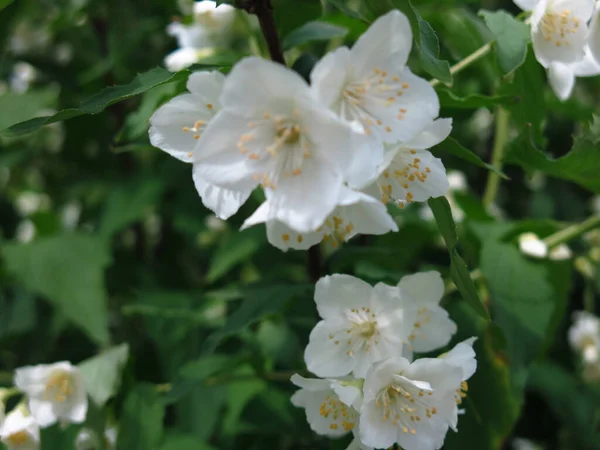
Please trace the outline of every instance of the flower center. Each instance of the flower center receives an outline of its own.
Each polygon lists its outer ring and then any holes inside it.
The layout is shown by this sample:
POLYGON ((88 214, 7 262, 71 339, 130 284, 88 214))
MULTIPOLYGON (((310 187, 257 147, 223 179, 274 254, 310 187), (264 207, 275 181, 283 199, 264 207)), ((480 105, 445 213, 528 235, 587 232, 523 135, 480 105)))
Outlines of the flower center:
POLYGON ((66 401, 73 392, 72 379, 68 373, 64 372, 57 372, 50 377, 46 384, 45 393, 47 399, 62 403, 66 401))
POLYGON ((462 404, 462 399, 467 397, 468 385, 467 381, 462 381, 459 389, 456 389, 455 400, 458 405, 462 404))
POLYGON ((414 324, 414 328, 412 332, 408 338, 411 341, 415 340, 418 337, 423 338, 424 334, 422 328, 423 325, 427 325, 431 320, 431 314, 428 307, 418 308, 417 315, 417 320, 414 324))
POLYGON ((298 125, 276 125, 276 133, 277 139, 281 141, 285 145, 293 145, 297 143, 300 139, 301 135, 300 128, 298 125))
POLYGON ((335 210, 334 214, 325 221, 324 225, 317 230, 324 233, 323 238, 325 242, 331 241, 334 248, 339 246, 340 242, 344 242, 348 239, 350 234, 354 231, 354 226, 351 221, 345 220, 341 213, 340 215, 338 210, 335 210), (335 213, 337 211, 338 214, 335 213))
POLYGON ((410 433, 414 435, 418 432, 414 426, 424 418, 431 419, 437 412, 437 407, 432 404, 429 398, 433 395, 432 390, 420 389, 408 383, 405 385, 398 383, 394 383, 381 390, 376 400, 376 406, 381 409, 381 419, 383 423, 391 419, 393 425, 400 428, 405 433, 410 433))
POLYGON ((29 436, 26 431, 21 430, 8 436, 8 442, 13 445, 18 446, 26 444, 29 442, 29 436))
POLYGON ((425 183, 431 171, 429 166, 422 167, 420 158, 414 156, 417 150, 411 149, 407 149, 395 157, 387 170, 384 171, 377 181, 381 194, 382 202, 386 203, 392 199, 401 208, 405 207, 405 203, 411 203, 415 195, 409 190, 414 183, 425 183))
POLYGON ((360 335, 367 339, 372 337, 375 333, 376 331, 376 323, 375 323, 369 321, 361 323, 357 327, 357 329, 360 335))
POLYGON ((561 13, 549 12, 542 17, 540 24, 540 28, 543 36, 546 41, 553 41, 556 47, 568 46, 572 45, 567 35, 577 33, 580 25, 580 22, 578 18, 573 16, 569 10, 565 10, 561 13))
POLYGON ((356 412, 340 401, 336 395, 331 394, 326 397, 325 398, 320 407, 319 414, 332 422, 328 427, 332 430, 337 430, 341 427, 345 432, 350 431, 354 428, 356 419, 356 412))

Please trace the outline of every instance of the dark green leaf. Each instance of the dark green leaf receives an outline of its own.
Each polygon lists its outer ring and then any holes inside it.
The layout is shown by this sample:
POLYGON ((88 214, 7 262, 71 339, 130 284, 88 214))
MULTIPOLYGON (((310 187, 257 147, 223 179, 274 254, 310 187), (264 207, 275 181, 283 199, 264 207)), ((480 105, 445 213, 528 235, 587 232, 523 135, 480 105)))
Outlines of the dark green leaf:
POLYGON ((8 244, 4 246, 3 253, 7 269, 11 272, 28 288, 44 296, 69 319, 87 333, 90 338, 99 343, 106 343, 109 337, 105 287, 103 270, 110 262, 109 250, 103 239, 81 234, 67 234, 37 240, 28 244, 8 244))
POLYGON ((321 22, 316 21, 306 23, 299 28, 293 31, 284 39, 282 45, 284 51, 294 47, 313 41, 329 40, 335 38, 343 38, 348 33, 348 29, 330 24, 326 22, 321 22))
POLYGON ((129 346, 126 344, 121 344, 106 351, 97 356, 86 360, 79 364, 79 366, 85 381, 88 394, 96 403, 99 407, 103 407, 107 401, 115 395, 120 387, 122 371, 129 357, 129 346))
POLYGON ((498 105, 505 105, 513 103, 518 100, 516 97, 508 95, 486 96, 478 94, 470 94, 464 97, 460 97, 448 89, 440 89, 438 92, 438 96, 442 107, 462 109, 471 109, 486 108, 491 110, 498 105))
POLYGON ((0 0, 0 11, 5 8, 13 2, 13 0, 0 0))
POLYGON ((117 445, 117 450, 143 450, 158 449, 161 443, 163 432, 163 427, 164 405, 154 386, 149 384, 137 384, 128 395, 125 400, 119 422, 119 429, 117 445))
POLYGON ((101 112, 110 105, 124 100, 140 94, 150 89, 168 82, 183 80, 189 75, 189 71, 184 71, 176 73, 172 73, 160 68, 156 68, 144 73, 140 74, 130 83, 126 85, 116 86, 106 88, 97 94, 82 102, 78 108, 74 108, 61 111, 51 116, 40 117, 18 123, 0 131, 0 135, 8 137, 15 137, 34 132, 45 125, 69 119, 86 114, 96 114, 101 112))
POLYGON ((205 341, 203 350, 207 353, 212 352, 223 338, 234 334, 264 317, 282 310, 291 299, 304 294, 314 287, 311 285, 275 285, 269 287, 250 290, 247 294, 245 299, 239 308, 229 317, 225 326, 211 334, 205 341))
POLYGON ((173 435, 167 437, 165 441, 160 450, 216 450, 214 447, 203 441, 202 441, 195 437, 190 435, 173 435))
POLYGON ((506 175, 491 165, 484 162, 474 153, 462 145, 453 138, 449 137, 431 149, 432 153, 438 155, 443 152, 449 153, 471 163, 494 172, 504 179, 509 179, 506 175))
POLYGON ((513 16, 502 10, 492 12, 490 11, 481 11, 480 14, 484 19, 494 37, 499 66, 504 74, 510 73, 524 63, 526 57, 528 45, 531 39, 529 26, 522 22, 517 21, 513 16))
POLYGON ((456 227, 453 218, 450 206, 446 198, 442 196, 443 197, 432 198, 428 200, 428 204, 433 213, 439 229, 446 243, 446 245, 451 251, 456 245, 457 240, 456 227))
POLYGON ((333 6, 338 9, 347 16, 367 23, 369 22, 367 18, 359 12, 347 6, 345 0, 325 0, 325 3, 333 6))
POLYGON ((272 0, 274 20, 280 37, 284 39, 295 30, 307 23, 320 18, 323 12, 322 5, 320 0, 304 0, 300 1, 292 0, 272 0))

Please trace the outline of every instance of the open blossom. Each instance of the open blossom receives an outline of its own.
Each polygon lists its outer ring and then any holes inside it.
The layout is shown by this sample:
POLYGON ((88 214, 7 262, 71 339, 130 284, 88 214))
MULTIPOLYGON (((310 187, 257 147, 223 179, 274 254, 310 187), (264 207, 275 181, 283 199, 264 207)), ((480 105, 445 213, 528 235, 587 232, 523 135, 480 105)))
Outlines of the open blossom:
POLYGON ((305 360, 309 370, 319 376, 324 377, 346 376, 350 373, 359 378, 363 378, 373 363, 388 357, 401 355, 417 315, 414 308, 403 309, 399 307, 401 301, 399 288, 379 283, 374 287, 359 279, 348 275, 335 274, 321 278, 317 283, 315 291, 315 300, 319 314, 323 318, 311 332, 305 354, 305 360))
POLYGON ((359 122, 365 128, 365 133, 374 137, 380 142, 408 141, 430 121, 439 115, 439 101, 433 88, 427 81, 412 74, 406 65, 412 44, 412 31, 407 17, 397 10, 393 10, 377 19, 357 41, 352 48, 342 47, 328 54, 316 64, 311 74, 311 86, 317 98, 346 120, 359 122))
POLYGON ((238 63, 227 77, 220 100, 223 108, 215 117, 200 138, 194 151, 195 175, 218 186, 247 192, 262 183, 269 206, 268 220, 276 219, 301 233, 316 230, 336 207, 344 181, 352 187, 373 176, 370 163, 364 165, 364 173, 356 172, 357 157, 367 162, 373 157, 364 145, 364 136, 354 132, 349 124, 340 119, 314 99, 305 81, 296 73, 278 64, 251 56, 238 63))
POLYGON ((32 415, 41 427, 47 427, 59 421, 69 423, 80 423, 84 421, 87 413, 88 403, 86 391, 83 379, 79 369, 68 362, 60 362, 52 364, 22 367, 15 371, 15 385, 29 397, 28 405, 32 415))
POLYGON ((260 223, 266 222, 267 236, 270 243, 281 250, 286 251, 291 248, 300 250, 304 250, 323 241, 330 242, 335 247, 358 234, 365 234, 378 235, 397 230, 397 225, 387 211, 385 205, 378 200, 365 194, 343 187, 341 191, 337 206, 320 227, 311 232, 301 233, 294 230, 277 220, 268 220, 269 214, 269 202, 264 202, 244 224, 242 229, 260 223))
POLYGON ((379 167, 379 174, 374 187, 368 188, 367 192, 380 195, 383 202, 393 201, 400 207, 412 202, 424 202, 430 198, 442 196, 448 191, 449 185, 445 169, 440 159, 433 156, 427 149, 443 141, 450 134, 452 119, 434 119, 412 139, 407 142, 386 146, 384 161, 379 167))
POLYGON ((410 344, 404 350, 404 356, 412 356, 412 351, 420 353, 433 351, 448 344, 457 329, 456 323, 450 319, 447 311, 439 305, 444 293, 444 283, 439 272, 431 271, 404 276, 398 284, 401 294, 403 308, 416 310, 408 339, 410 344))
POLYGON ((24 415, 21 409, 16 409, 9 413, 3 423, 0 423, 0 441, 7 446, 7 450, 38 450, 40 446, 40 434, 38 425, 33 417, 24 415))
POLYGON ((295 406, 304 408, 309 425, 316 434, 332 437, 339 437, 349 433, 354 429, 358 420, 358 413, 357 409, 360 405, 362 393, 359 384, 355 381, 320 379, 308 379, 295 374, 290 380, 301 389, 292 396, 291 401, 295 406))
POLYGON ((378 448, 388 448, 395 443, 406 449, 433 450, 441 448, 446 434, 449 427, 456 428, 458 418, 455 397, 456 387, 461 385, 463 374, 462 369, 439 358, 423 358, 411 363, 406 358, 396 357, 375 363, 368 371, 364 386, 364 396, 360 414, 360 437, 363 444, 378 448))
MULTIPOLYGON (((210 72, 197 72, 190 75, 187 84, 189 92, 178 96, 161 106, 149 120, 151 125, 149 133, 151 143, 179 160, 190 163, 194 160, 193 153, 195 145, 207 126, 221 107, 219 100, 225 79, 224 75, 217 71, 210 72)), ((249 197, 251 189, 239 191, 218 187, 206 181, 193 170, 194 183, 204 205, 215 213, 218 217, 225 219, 236 213, 239 208, 249 197)))
POLYGON ((582 354, 584 362, 589 364, 596 363, 600 363, 600 319, 593 314, 583 311, 576 311, 573 316, 574 322, 568 332, 568 338, 571 346, 582 354))

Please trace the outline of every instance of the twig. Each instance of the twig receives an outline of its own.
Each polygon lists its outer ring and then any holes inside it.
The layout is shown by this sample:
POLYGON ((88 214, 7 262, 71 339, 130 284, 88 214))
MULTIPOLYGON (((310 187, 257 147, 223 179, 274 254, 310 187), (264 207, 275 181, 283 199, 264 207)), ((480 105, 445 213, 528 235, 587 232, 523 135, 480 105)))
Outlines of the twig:
MULTIPOLYGON (((491 41, 481 47, 454 65, 450 69, 450 74, 453 75, 459 72, 470 65, 489 53, 492 47, 492 41, 491 41)), ((441 82, 437 79, 432 79, 429 83, 433 86, 437 85, 441 82)))
POLYGON ((282 49, 272 12, 272 6, 269 0, 240 0, 238 3, 238 7, 247 11, 248 13, 256 15, 258 19, 264 36, 268 46, 271 58, 274 61, 286 65, 283 54, 282 49))

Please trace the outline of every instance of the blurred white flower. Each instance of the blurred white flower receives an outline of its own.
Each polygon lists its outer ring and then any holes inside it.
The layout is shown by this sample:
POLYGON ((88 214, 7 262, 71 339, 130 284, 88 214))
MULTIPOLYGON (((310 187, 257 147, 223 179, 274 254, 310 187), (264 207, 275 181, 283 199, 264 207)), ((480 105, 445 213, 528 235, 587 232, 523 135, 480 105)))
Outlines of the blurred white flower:
POLYGON ((305 359, 308 370, 321 377, 345 376, 350 373, 359 378, 363 378, 372 364, 385 358, 402 355, 403 348, 416 321, 417 313, 415 308, 401 308, 401 292, 398 288, 379 283, 374 287, 363 281, 349 275, 335 274, 321 278, 317 283, 315 290, 315 300, 319 314, 323 318, 311 332, 305 354, 305 359))
POLYGON ((52 364, 22 367, 15 371, 15 386, 25 393, 28 397, 28 405, 32 415, 42 428, 52 425, 58 421, 62 423, 82 423, 85 419, 88 406, 88 401, 83 378, 78 368, 67 362, 60 362, 52 364))
POLYGON ((73 201, 64 205, 61 211, 61 217, 62 223, 64 228, 68 230, 72 230, 76 228, 81 214, 81 204, 77 201, 73 201))
POLYGON ((182 48, 175 51, 166 56, 164 62, 167 69, 171 72, 177 72, 182 70, 192 65, 197 62, 200 58, 199 54, 199 50, 192 48, 182 48))
POLYGON ((590 51, 596 62, 600 65, 600 3, 596 2, 595 12, 591 21, 590 28, 589 45, 590 51))
POLYGON ((348 121, 356 121, 364 127, 366 134, 374 137, 380 142, 410 141, 416 133, 439 115, 439 101, 433 87, 425 80, 412 74, 406 66, 412 43, 412 33, 410 24, 406 16, 397 10, 393 10, 378 18, 350 49, 342 47, 324 56, 315 66, 311 74, 311 88, 318 99, 335 112, 348 121))
POLYGON ((209 230, 214 231, 224 231, 227 227, 227 223, 223 220, 214 215, 208 215, 205 220, 206 225, 209 230))
POLYGON ((7 450, 38 450, 40 447, 40 434, 38 425, 33 417, 24 415, 20 407, 9 413, 2 424, 0 424, 0 441, 7 446, 7 450))
POLYGON ((373 176, 371 164, 364 164, 361 171, 355 171, 357 160, 368 162, 373 159, 368 147, 364 147, 364 137, 314 99, 307 84, 298 74, 276 63, 250 56, 236 64, 226 79, 220 99, 223 107, 201 136, 193 152, 195 176, 222 187, 248 193, 260 183, 264 188, 269 210, 268 220, 279 220, 298 232, 315 231, 332 212, 336 205, 345 181, 352 187, 373 176))
POLYGON ((22 93, 27 91, 32 83, 35 79, 37 75, 35 68, 31 65, 25 62, 19 62, 14 65, 12 74, 10 78, 10 86, 12 90, 18 93, 22 93))
MULTIPOLYGON (((449 188, 446 194, 446 198, 450 206, 453 218, 456 223, 461 222, 464 218, 464 213, 454 198, 454 192, 465 192, 467 189, 467 181, 465 175, 459 171, 451 170, 447 172, 447 177, 449 188)), ((426 203, 419 211, 419 216, 424 220, 430 221, 434 219, 433 213, 426 203)))
MULTIPOLYGON (((219 100, 223 87, 225 79, 224 75, 217 71, 210 72, 198 72, 191 74, 186 85, 190 92, 178 96, 161 106, 151 117, 149 133, 151 143, 179 160, 190 163, 194 161, 193 153, 196 144, 221 107, 219 100)), ((249 198, 252 188, 238 190, 219 187, 206 181, 196 170, 194 165, 193 174, 193 181, 204 205, 222 219, 226 219, 236 213, 239 208, 249 198)))
POLYGON ((395 443, 406 449, 433 450, 441 448, 449 427, 456 429, 458 414, 455 397, 457 386, 461 386, 464 374, 463 369, 440 358, 423 358, 411 363, 406 358, 396 357, 373 364, 367 373, 363 389, 364 397, 360 412, 360 438, 363 444, 377 448, 389 448, 395 443))
POLYGON ((531 232, 521 234, 518 238, 520 251, 527 256, 531 256, 537 258, 546 258, 548 255, 548 247, 536 234, 531 232))
POLYGON ((591 54, 590 49, 586 47, 583 51, 584 53, 581 59, 573 63, 554 62, 550 63, 548 70, 548 78, 550 85, 558 98, 563 101, 567 99, 571 96, 575 83, 577 77, 588 77, 600 75, 600 64, 595 60, 591 54))
POLYGON ((27 216, 31 215, 40 210, 47 209, 50 205, 50 197, 46 194, 38 193, 30 191, 25 191, 18 194, 15 205, 17 210, 21 216, 27 216))
POLYGON ((379 235, 398 230, 396 223, 388 213, 385 205, 377 199, 362 193, 343 187, 340 193, 338 204, 332 213, 327 217, 322 225, 314 231, 303 233, 297 232, 278 220, 268 220, 269 214, 269 202, 264 202, 245 222, 241 229, 260 223, 266 222, 267 236, 270 243, 281 250, 286 251, 291 248, 301 250, 305 250, 323 241, 329 242, 336 247, 358 234, 369 235, 379 235))
MULTIPOLYGON (((77 450, 95 450, 98 446, 96 434, 90 429, 86 428, 82 428, 76 438, 75 446, 77 450)), ((116 427, 110 427, 105 430, 104 434, 105 446, 105 450, 116 450, 116 445, 117 431, 116 427)))
POLYGON ((512 449, 515 450, 544 450, 540 446, 536 444, 532 441, 527 439, 521 438, 515 438, 512 442, 512 449))
POLYGON ((405 310, 412 309, 416 310, 412 315, 415 319, 408 337, 409 345, 405 347, 403 355, 412 360, 412 352, 429 352, 447 345, 457 330, 456 323, 450 319, 448 312, 439 305, 444 293, 445 286, 440 273, 435 271, 430 271, 404 276, 398 284, 401 298, 401 307, 405 310))
POLYGON ((557 261, 562 260, 570 259, 573 257, 573 253, 567 245, 563 243, 551 249, 549 253, 549 259, 557 261))
POLYGON ((19 222, 15 231, 15 239, 21 243, 25 243, 29 242, 33 240, 36 234, 36 226, 31 220, 27 219, 19 222))
POLYGON ((568 336, 569 342, 572 348, 581 354, 583 361, 587 364, 600 363, 600 319, 591 313, 584 311, 576 311, 573 315, 573 323, 568 332, 568 336))

